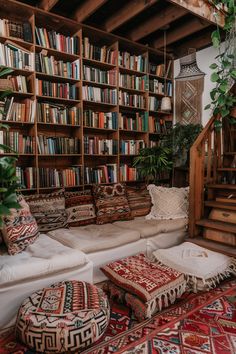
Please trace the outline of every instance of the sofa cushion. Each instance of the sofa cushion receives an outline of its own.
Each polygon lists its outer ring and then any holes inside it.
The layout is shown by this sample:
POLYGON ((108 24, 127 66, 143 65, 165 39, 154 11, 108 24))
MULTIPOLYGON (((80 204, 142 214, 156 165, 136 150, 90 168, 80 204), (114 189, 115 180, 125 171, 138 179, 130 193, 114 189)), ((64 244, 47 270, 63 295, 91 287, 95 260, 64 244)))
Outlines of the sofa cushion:
POLYGON ((65 191, 61 190, 56 192, 46 194, 42 194, 27 196, 26 199, 30 207, 32 213, 36 219, 40 232, 46 232, 58 228, 67 227, 67 214, 65 208, 65 201, 64 192, 65 191))
POLYGON ((141 238, 145 238, 157 235, 162 233, 166 233, 182 229, 185 229, 188 221, 184 217, 183 219, 169 220, 146 220, 145 217, 139 217, 129 221, 123 221, 115 222, 114 225, 118 226, 124 229, 127 229, 139 231, 140 233, 141 238))
POLYGON ((94 200, 89 189, 84 191, 68 192, 65 193, 65 206, 68 218, 67 222, 70 227, 86 225, 90 224, 95 223, 96 219, 94 200))
POLYGON ((80 250, 86 253, 90 253, 107 249, 113 248, 125 244, 136 241, 140 239, 140 234, 138 231, 129 229, 125 230, 118 227, 112 224, 106 224, 102 225, 90 225, 82 227, 77 227, 70 229, 61 229, 52 231, 47 234, 56 240, 69 247, 75 248, 80 250))
POLYGON ((152 184, 147 187, 151 196, 153 207, 152 205, 151 212, 145 217, 148 219, 154 219, 158 220, 165 219, 171 219, 186 218, 188 217, 189 201, 189 187, 183 188, 177 188, 175 187, 169 188, 158 186, 152 184))
POLYGON ((31 213, 28 205, 23 197, 20 194, 17 198, 21 208, 17 210, 15 209, 11 209, 11 214, 4 217, 3 222, 3 226, 2 231, 4 240, 10 255, 15 255, 21 252, 27 248, 31 244, 35 242, 39 235, 38 227, 35 219, 31 213))
POLYGON ((6 253, 0 255, 0 282, 1 286, 6 283, 9 283, 37 277, 41 277, 56 272, 66 270, 64 269, 80 266, 88 262, 87 256, 78 250, 75 250, 65 246, 46 235, 40 234, 37 240, 24 251, 23 252, 12 257, 6 253))
POLYGON ((131 212, 126 195, 125 185, 121 184, 122 183, 118 183, 113 185, 98 185, 94 186, 93 190, 95 201, 97 217, 96 222, 98 224, 103 224, 108 223, 119 220, 128 220, 132 219, 131 212))
POLYGON ((147 215, 150 211, 152 205, 151 202, 151 198, 149 193, 146 187, 138 186, 127 186, 126 188, 126 192, 128 201, 131 211, 131 215, 134 217, 143 216, 147 215))

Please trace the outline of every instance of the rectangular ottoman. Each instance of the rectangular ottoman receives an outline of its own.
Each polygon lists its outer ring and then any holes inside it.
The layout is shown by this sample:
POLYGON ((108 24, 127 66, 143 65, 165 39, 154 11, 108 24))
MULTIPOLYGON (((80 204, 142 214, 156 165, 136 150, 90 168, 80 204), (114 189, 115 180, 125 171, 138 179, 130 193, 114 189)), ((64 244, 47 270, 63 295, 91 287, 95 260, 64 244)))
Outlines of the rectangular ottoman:
POLYGON ((167 266, 157 263, 152 262, 143 254, 139 254, 137 255, 122 259, 109 264, 101 268, 105 275, 110 279, 111 283, 110 286, 108 283, 108 290, 113 297, 115 293, 126 302, 130 302, 131 306, 136 314, 137 316, 137 310, 133 307, 138 304, 142 306, 144 315, 140 317, 150 318, 155 313, 162 310, 163 307, 167 307, 171 304, 185 292, 186 286, 186 282, 183 274, 167 266))

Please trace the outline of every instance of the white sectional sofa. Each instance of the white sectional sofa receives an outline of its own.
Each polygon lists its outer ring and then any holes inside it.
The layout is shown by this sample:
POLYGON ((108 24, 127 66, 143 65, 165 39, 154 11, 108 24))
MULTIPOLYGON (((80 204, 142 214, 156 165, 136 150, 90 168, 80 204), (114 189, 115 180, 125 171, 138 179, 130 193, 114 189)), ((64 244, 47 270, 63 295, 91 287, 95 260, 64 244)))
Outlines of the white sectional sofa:
POLYGON ((142 252, 148 253, 159 248, 165 248, 173 246, 182 242, 186 235, 186 231, 187 219, 169 220, 145 220, 145 217, 138 217, 133 220, 127 221, 122 221, 101 225, 92 225, 76 227, 68 229, 60 229, 52 231, 47 234, 40 234, 39 238, 23 252, 14 256, 8 255, 6 250, 1 253, 0 260, 0 328, 6 327, 16 314, 17 310, 23 299, 36 290, 58 281, 73 279, 82 280, 92 283, 96 283, 107 279, 100 270, 101 266, 115 260, 142 252))

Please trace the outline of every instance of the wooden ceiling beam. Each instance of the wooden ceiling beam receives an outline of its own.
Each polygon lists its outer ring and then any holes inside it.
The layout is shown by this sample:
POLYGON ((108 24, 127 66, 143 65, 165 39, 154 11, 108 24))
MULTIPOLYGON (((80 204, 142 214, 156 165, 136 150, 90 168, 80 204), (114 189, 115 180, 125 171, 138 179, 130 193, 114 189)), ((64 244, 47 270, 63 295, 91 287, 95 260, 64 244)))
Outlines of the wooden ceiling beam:
POLYGON ((114 14, 111 15, 105 23, 104 25, 104 29, 108 32, 112 32, 113 31, 134 17, 157 2, 159 0, 132 0, 127 3, 127 4, 114 14))
POLYGON ((76 9, 75 13, 73 17, 76 21, 81 22, 82 22, 85 20, 95 12, 109 0, 87 0, 78 7, 76 9))
POLYGON ((184 8, 179 8, 175 6, 171 5, 159 13, 156 14, 146 20, 139 25, 134 28, 133 30, 128 33, 128 37, 133 41, 138 41, 143 38, 147 36, 161 28, 168 25, 172 22, 180 18, 185 15, 188 11, 184 8))
POLYGON ((187 40, 182 44, 175 48, 175 52, 178 57, 180 57, 188 54, 188 49, 191 48, 195 48, 198 50, 206 47, 212 44, 211 35, 212 31, 207 31, 209 32, 206 32, 197 37, 187 40))
MULTIPOLYGON (((203 29, 209 26, 211 24, 208 22, 202 21, 202 20, 196 17, 182 25, 179 26, 173 30, 168 32, 168 30, 167 29, 166 36, 166 44, 167 46, 172 43, 176 42, 181 39, 186 37, 203 29)), ((152 46, 158 49, 164 47, 164 36, 162 35, 152 42, 152 46)))
POLYGON ((39 4, 39 7, 46 11, 50 11, 56 4, 59 0, 41 0, 39 4))

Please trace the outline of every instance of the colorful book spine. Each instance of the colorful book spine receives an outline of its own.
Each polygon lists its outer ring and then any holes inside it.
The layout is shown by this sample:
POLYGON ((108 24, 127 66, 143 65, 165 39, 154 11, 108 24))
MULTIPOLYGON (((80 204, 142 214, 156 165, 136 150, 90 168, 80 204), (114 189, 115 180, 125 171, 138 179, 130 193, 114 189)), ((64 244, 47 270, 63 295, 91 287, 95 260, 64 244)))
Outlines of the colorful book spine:
POLYGON ((120 113, 119 116, 119 128, 123 130, 138 131, 143 132, 147 132, 148 130, 148 112, 141 113, 137 112, 135 114, 131 114, 127 115, 123 113, 120 113))
POLYGON ((119 90, 119 105, 121 105, 138 108, 145 109, 146 104, 146 100, 145 96, 136 94, 132 94, 124 91, 119 90))
POLYGON ((20 189, 32 189, 36 188, 36 168, 32 167, 26 167, 24 168, 16 166, 16 176, 20 185, 20 189))
POLYGON ((124 68, 141 72, 146 72, 147 70, 147 58, 141 55, 133 55, 128 52, 124 51, 125 52, 119 51, 119 66, 123 67, 124 68))
POLYGON ((7 145, 10 149, 6 151, 7 150, 0 149, 0 153, 10 153, 15 154, 13 153, 22 154, 33 154, 35 149, 34 148, 34 137, 30 136, 24 135, 16 131, 0 131, 0 144, 7 145))
POLYGON ((0 44, 0 65, 18 69, 21 69, 33 71, 34 69, 34 54, 24 48, 23 48, 8 40, 5 44, 1 43, 0 44))
POLYGON ((64 169, 43 168, 39 168, 39 187, 41 188, 56 187, 67 187, 80 186, 82 183, 82 166, 72 166, 72 167, 64 169))
POLYGON ((131 89, 135 90, 144 91, 148 89, 148 77, 146 76, 142 76, 142 77, 134 75, 131 75, 119 73, 119 86, 123 88, 131 89))
POLYGON ((2 109, 0 109, 0 120, 10 121, 21 122, 29 122, 33 123, 35 118, 35 102, 29 99, 26 99, 21 102, 15 102, 15 98, 11 96, 11 98, 7 97, 5 100, 4 104, 2 105, 2 109))
POLYGON ((99 128, 102 129, 109 129, 116 130, 118 127, 118 113, 116 112, 96 112, 92 110, 84 110, 83 113, 83 123, 85 127, 99 128))
POLYGON ((38 135, 37 138, 38 153, 41 154, 45 155, 64 154, 80 154, 80 141, 78 138, 60 137, 51 137, 43 135, 38 135))
POLYGON ((139 173, 137 168, 130 166, 126 164, 121 164, 123 165, 120 165, 119 173, 120 179, 121 182, 132 181, 136 181, 140 180, 140 178, 139 173))
POLYGON ((89 101, 94 102, 111 104, 116 105, 117 103, 117 90, 115 89, 111 89, 105 88, 107 89, 102 89, 98 87, 89 86, 85 85, 84 87, 83 85, 83 99, 89 101))
POLYGON ((89 184, 112 183, 117 183, 117 164, 105 164, 107 165, 102 165, 94 167, 85 167, 84 172, 84 182, 85 184, 89 184))
POLYGON ((84 58, 108 63, 114 65, 116 65, 116 60, 117 58, 116 51, 106 46, 101 46, 95 45, 91 43, 89 38, 88 37, 84 37, 83 42, 82 40, 83 56, 84 58))
POLYGON ((121 140, 120 143, 120 153, 123 155, 135 155, 139 154, 140 150, 144 148, 145 148, 145 144, 144 140, 121 140))
POLYGON ((89 66, 84 65, 83 68, 83 80, 88 81, 90 81, 102 84, 108 84, 114 86, 116 85, 116 69, 108 70, 100 70, 100 69, 89 66))
POLYGON ((40 123, 62 124, 65 125, 80 125, 80 121, 81 111, 79 107, 69 107, 62 105, 53 104, 49 103, 45 103, 37 102, 37 110, 36 108, 37 116, 37 121, 40 123))
POLYGON ((52 97, 59 98, 67 99, 78 100, 78 92, 76 85, 72 85, 68 83, 63 83, 47 81, 36 79, 36 95, 52 97))
POLYGON ((84 136, 84 152, 85 154, 94 155, 116 155, 118 152, 118 142, 117 140, 109 139, 102 139, 96 136, 84 136))

